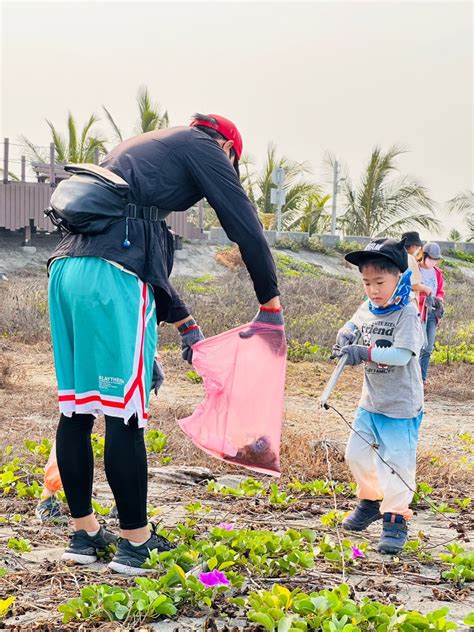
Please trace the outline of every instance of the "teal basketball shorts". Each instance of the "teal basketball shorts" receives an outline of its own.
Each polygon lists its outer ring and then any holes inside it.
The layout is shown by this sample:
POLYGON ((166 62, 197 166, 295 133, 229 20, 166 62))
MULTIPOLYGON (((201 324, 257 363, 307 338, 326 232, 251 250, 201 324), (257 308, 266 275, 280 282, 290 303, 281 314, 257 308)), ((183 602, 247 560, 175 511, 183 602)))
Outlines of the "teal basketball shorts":
POLYGON ((133 415, 137 415, 139 426, 146 427, 154 357, 157 343, 156 313, 153 289, 134 275, 105 260, 94 257, 68 257, 54 260, 49 271, 49 308, 60 412, 69 417, 74 413, 112 416, 122 418, 126 424, 133 415))

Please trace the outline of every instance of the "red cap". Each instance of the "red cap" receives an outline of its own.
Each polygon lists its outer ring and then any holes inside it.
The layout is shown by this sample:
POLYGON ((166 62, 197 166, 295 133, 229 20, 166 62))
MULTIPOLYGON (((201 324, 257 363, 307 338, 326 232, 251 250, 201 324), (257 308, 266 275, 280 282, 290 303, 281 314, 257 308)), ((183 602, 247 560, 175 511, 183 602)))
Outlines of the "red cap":
POLYGON ((216 130, 218 132, 226 139, 234 142, 233 148, 235 151, 238 160, 241 158, 243 147, 242 137, 236 126, 228 119, 222 116, 214 114, 207 114, 206 117, 215 121, 215 123, 209 120, 204 120, 196 119, 191 122, 190 126, 206 126, 216 130))

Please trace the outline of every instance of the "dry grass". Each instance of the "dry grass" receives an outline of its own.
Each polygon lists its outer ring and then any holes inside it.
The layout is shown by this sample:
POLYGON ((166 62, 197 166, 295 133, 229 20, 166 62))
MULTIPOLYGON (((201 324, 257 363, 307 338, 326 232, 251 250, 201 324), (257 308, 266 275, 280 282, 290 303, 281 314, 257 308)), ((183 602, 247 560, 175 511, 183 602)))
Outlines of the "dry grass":
POLYGON ((450 398, 459 403, 466 402, 474 400, 473 377, 473 366, 469 364, 453 364, 451 365, 431 365, 428 380, 426 391, 427 395, 433 394, 450 398))
POLYGON ((6 355, 2 354, 0 358, 0 389, 6 389, 10 387, 12 382, 13 367, 13 363, 10 357, 6 355))
POLYGON ((47 280, 45 274, 37 274, 25 273, 17 276, 9 282, 0 284, 0 337, 9 338, 11 337, 21 342, 32 342, 49 339, 49 322, 47 296, 47 280))
POLYGON ((223 249, 217 253, 216 252, 215 259, 216 261, 228 269, 233 272, 238 272, 243 269, 245 265, 242 259, 240 251, 238 246, 234 246, 228 249, 223 249))

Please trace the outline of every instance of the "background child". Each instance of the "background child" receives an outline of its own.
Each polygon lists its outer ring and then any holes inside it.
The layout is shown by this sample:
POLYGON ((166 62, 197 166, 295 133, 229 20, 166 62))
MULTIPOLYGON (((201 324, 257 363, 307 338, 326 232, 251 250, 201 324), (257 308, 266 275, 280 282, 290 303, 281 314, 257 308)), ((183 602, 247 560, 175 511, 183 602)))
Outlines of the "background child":
POLYGON ((444 313, 444 279, 442 271, 437 265, 442 258, 440 246, 434 242, 428 242, 423 248, 422 259, 420 263, 420 271, 423 284, 423 288, 420 297, 420 309, 421 319, 426 328, 426 338, 425 343, 420 355, 420 363, 423 382, 426 383, 431 355, 434 348, 437 326, 444 313), (426 300, 429 295, 432 300, 426 300))
POLYGON ((62 485, 56 458, 56 442, 54 442, 44 472, 44 484, 42 493, 35 512, 37 519, 43 524, 68 524, 68 518, 56 496, 57 492, 62 490, 62 485))
POLYGON ((423 386, 418 358, 423 342, 423 334, 417 308, 409 299, 411 287, 407 256, 403 240, 399 243, 391 239, 379 239, 370 243, 365 250, 348 253, 346 260, 358 266, 361 274, 367 299, 338 333, 333 354, 348 356, 348 364, 355 365, 365 362, 365 373, 362 393, 352 432, 346 450, 346 460, 357 482, 359 502, 355 509, 343 522, 343 528, 361 531, 374 521, 383 518, 383 529, 378 548, 380 552, 396 554, 403 548, 407 538, 407 520, 413 515, 409 507, 413 494, 397 475, 392 473, 392 467, 414 490, 418 433, 423 413, 423 386), (353 344, 356 329, 362 334, 360 344, 353 344), (384 464, 375 452, 373 445, 388 464, 384 464))

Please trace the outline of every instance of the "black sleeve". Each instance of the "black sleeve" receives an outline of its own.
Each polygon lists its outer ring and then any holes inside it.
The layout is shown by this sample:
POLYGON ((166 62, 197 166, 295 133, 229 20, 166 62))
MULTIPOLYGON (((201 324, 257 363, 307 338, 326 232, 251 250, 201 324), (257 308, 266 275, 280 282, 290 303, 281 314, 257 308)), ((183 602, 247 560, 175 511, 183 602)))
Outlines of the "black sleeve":
POLYGON ((251 277, 258 300, 262 304, 279 295, 275 264, 256 211, 242 187, 238 177, 230 162, 217 143, 209 137, 200 134, 184 151, 184 159, 191 175, 204 196, 216 212, 220 222, 229 239, 238 244, 243 260, 251 277))
POLYGON ((165 321, 169 323, 174 323, 184 319, 190 315, 190 311, 180 297, 175 289, 170 282, 168 283, 171 294, 171 303, 168 315, 165 321))

